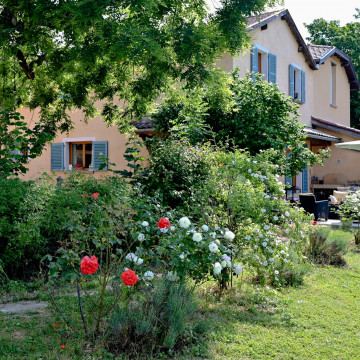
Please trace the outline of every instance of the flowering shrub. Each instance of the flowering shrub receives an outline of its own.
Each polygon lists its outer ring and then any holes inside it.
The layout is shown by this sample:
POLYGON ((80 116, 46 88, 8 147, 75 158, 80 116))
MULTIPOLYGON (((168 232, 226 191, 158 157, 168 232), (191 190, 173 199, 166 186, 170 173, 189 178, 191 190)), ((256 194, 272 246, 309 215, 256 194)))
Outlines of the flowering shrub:
POLYGON ((355 243, 356 245, 360 245, 360 190, 357 191, 352 193, 346 196, 344 203, 339 206, 339 213, 343 221, 351 221, 351 223, 355 220, 359 221, 358 222, 358 226, 355 235, 355 243))

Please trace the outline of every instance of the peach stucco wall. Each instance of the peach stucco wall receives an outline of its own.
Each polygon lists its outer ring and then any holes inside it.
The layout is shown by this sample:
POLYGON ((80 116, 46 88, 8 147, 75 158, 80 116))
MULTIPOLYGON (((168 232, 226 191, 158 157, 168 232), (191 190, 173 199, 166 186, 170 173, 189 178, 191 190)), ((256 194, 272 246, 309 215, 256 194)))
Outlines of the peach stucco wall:
POLYGON ((319 70, 313 71, 314 85, 314 100, 313 115, 316 117, 335 122, 348 126, 350 126, 350 86, 346 72, 340 61, 337 57, 333 56, 326 60, 324 64, 319 65, 319 70), (336 64, 336 107, 330 105, 331 99, 331 63, 336 64))
MULTIPOLYGON (((123 156, 128 139, 125 135, 120 134, 116 126, 108 127, 102 119, 98 116, 92 120, 89 120, 87 124, 83 121, 83 112, 79 111, 70 114, 74 124, 74 129, 69 132, 69 134, 58 134, 57 136, 52 142, 56 143, 61 142, 67 138, 81 138, 90 137, 94 138, 94 141, 108 141, 108 153, 109 161, 116 164, 116 166, 110 167, 115 170, 121 170, 126 168, 127 163, 123 156)), ((51 143, 45 147, 41 156, 31 160, 28 164, 28 171, 23 177, 25 180, 39 178, 43 172, 51 173, 51 143)), ((35 122, 37 117, 37 112, 32 112, 27 108, 23 108, 18 111, 24 116, 26 121, 31 122, 31 118, 35 122)), ((109 171, 96 171, 92 174, 96 177, 111 174, 109 171)), ((55 171, 56 176, 67 176, 63 172, 55 171)), ((145 149, 142 154, 143 156, 147 155, 145 149)))
MULTIPOLYGON (((332 145, 331 150, 331 154, 330 158, 326 159, 323 167, 316 165, 312 168, 312 175, 317 175, 321 181, 324 175, 338 173, 342 174, 346 177, 348 181, 360 181, 360 152, 358 151, 344 149, 340 149, 332 145)), ((336 136, 341 137, 344 142, 351 141, 359 140, 360 139, 348 135, 336 132, 326 129, 326 132, 332 135, 336 136)))
MULTIPOLYGON (((289 95, 289 65, 294 63, 302 68, 306 73, 306 102, 303 104, 299 104, 299 111, 301 115, 300 122, 310 127, 313 104, 313 72, 305 61, 304 53, 298 52, 298 44, 291 31, 287 23, 279 18, 269 23, 266 30, 257 29, 250 33, 252 39, 252 43, 259 45, 265 48, 271 53, 277 55, 277 82, 279 89, 283 91, 286 95, 289 95)), ((225 71, 230 71, 238 67, 241 76, 245 76, 250 69, 250 52, 246 52, 245 54, 241 53, 231 61, 230 55, 225 55, 219 64, 225 71)))

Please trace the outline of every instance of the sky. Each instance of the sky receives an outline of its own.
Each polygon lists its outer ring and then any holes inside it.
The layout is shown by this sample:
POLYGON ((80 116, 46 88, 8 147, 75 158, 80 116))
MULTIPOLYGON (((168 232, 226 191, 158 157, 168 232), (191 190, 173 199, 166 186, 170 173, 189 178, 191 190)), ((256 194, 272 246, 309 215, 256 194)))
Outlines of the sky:
POLYGON ((310 24, 314 19, 323 18, 328 21, 331 20, 340 20, 340 25, 342 26, 349 22, 360 21, 352 16, 356 13, 355 8, 360 8, 360 0, 344 0, 340 1, 330 0, 284 0, 284 6, 281 8, 287 8, 289 11, 304 39, 309 35, 306 29, 303 25, 304 22, 310 24))

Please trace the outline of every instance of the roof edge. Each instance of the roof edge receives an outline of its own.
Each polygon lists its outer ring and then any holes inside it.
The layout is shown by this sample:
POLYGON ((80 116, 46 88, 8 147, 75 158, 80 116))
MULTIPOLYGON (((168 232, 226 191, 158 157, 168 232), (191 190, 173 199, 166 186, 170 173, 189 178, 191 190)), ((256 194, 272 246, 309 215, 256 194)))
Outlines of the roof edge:
POLYGON ((317 117, 311 116, 312 124, 313 125, 321 127, 326 129, 335 131, 349 135, 358 138, 360 138, 360 130, 350 127, 337 123, 327 120, 322 119, 317 117))

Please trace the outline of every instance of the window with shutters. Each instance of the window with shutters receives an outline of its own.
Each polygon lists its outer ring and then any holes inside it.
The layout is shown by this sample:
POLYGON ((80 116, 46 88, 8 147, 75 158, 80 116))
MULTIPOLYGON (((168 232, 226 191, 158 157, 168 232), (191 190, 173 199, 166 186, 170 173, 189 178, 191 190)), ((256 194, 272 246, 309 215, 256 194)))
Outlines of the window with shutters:
POLYGON ((53 143, 51 147, 51 171, 67 171, 71 170, 84 171, 107 171, 106 159, 108 158, 108 141, 95 141, 95 138, 78 138, 76 139, 64 139, 62 143, 53 143))
POLYGON ((264 79, 270 82, 276 83, 276 73, 277 69, 276 67, 277 59, 276 55, 270 53, 269 50, 259 45, 254 45, 251 52, 251 72, 255 73, 259 73, 264 75, 264 79))
POLYGON ((289 67, 289 96, 293 98, 296 102, 301 103, 305 103, 305 97, 306 93, 305 86, 305 71, 299 66, 295 64, 290 64, 289 67))

